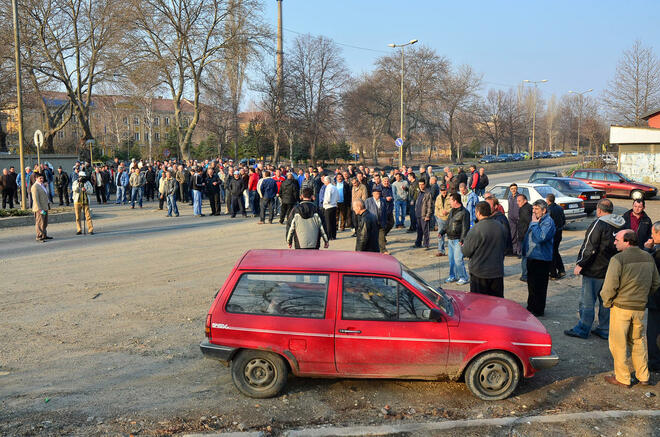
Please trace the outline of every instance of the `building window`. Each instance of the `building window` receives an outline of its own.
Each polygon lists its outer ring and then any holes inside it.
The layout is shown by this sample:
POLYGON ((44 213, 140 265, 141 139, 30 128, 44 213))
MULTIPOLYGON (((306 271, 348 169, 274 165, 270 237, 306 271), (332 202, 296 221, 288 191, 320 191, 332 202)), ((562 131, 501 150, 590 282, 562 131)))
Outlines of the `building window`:
POLYGON ((134 135, 134 140, 136 141, 140 141, 140 134, 139 132, 135 132, 134 135))
POLYGON ((104 125, 104 134, 107 134, 107 125, 104 125))
POLYGON ((78 138, 78 134, 77 130, 73 130, 72 135, 73 138, 76 139, 78 138))
POLYGON ((153 120, 153 125, 155 126, 159 126, 159 119, 160 121, 159 117, 155 117, 153 120))
POLYGON ((147 132, 145 132, 144 139, 145 141, 149 141, 149 133, 147 132))
POLYGON ((170 125, 170 121, 169 117, 165 117, 165 125, 168 126, 170 125))
POLYGON ((59 139, 63 139, 64 137, 64 132, 60 130, 59 132, 58 130, 58 137, 59 139))
POLYGON ((123 119, 123 123, 126 125, 130 124, 129 123, 128 120, 128 117, 124 117, 123 119))
POLYGON ((155 133, 154 135, 154 139, 157 141, 160 141, 160 135, 159 133, 155 133))
POLYGON ((139 117, 134 117, 133 122, 134 125, 138 125, 140 124, 140 120, 139 117))

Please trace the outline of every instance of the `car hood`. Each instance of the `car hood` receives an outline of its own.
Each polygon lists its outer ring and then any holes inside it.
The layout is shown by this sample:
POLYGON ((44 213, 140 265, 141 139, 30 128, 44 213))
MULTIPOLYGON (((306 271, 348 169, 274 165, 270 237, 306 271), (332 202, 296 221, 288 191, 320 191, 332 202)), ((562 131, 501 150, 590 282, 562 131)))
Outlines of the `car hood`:
POLYGON ((635 181, 634 181, 629 182, 629 183, 643 189, 648 190, 656 190, 657 188, 655 186, 639 182, 635 181))
POLYGON ((547 330, 539 320, 519 304, 506 299, 474 293, 469 293, 458 291, 445 291, 453 298, 459 314, 461 324, 466 323, 472 323, 484 325, 490 325, 511 328, 518 330, 526 330, 546 334, 547 330))

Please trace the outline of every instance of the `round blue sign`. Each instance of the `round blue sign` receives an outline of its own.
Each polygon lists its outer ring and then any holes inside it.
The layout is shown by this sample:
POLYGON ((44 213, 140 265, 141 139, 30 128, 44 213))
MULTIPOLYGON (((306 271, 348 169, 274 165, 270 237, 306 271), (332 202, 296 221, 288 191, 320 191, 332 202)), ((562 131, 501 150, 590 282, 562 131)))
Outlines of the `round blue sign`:
POLYGON ((404 142, 403 139, 399 138, 398 137, 395 141, 395 145, 398 147, 402 147, 404 142))

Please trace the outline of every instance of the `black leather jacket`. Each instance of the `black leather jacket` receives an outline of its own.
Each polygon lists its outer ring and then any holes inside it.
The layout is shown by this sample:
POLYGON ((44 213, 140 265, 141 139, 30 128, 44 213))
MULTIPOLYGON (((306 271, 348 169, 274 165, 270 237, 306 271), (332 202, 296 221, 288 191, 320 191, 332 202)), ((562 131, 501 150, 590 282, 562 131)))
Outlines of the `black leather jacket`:
POLYGON ((462 205, 458 208, 452 208, 449 213, 447 221, 446 235, 448 239, 454 240, 458 239, 462 243, 470 228, 470 214, 462 205))
POLYGON ((356 216, 358 223, 356 229, 356 251, 380 252, 378 240, 379 236, 379 227, 375 216, 366 210, 361 214, 356 216))

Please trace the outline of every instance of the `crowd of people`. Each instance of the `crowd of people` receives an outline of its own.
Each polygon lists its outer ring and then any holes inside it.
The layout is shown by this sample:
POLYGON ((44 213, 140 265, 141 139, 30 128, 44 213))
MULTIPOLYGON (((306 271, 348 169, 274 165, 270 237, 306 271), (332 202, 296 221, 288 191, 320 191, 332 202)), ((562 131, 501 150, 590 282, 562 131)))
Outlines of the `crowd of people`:
MULTIPOLYGON (((98 204, 108 203, 114 193, 115 203, 142 208, 145 201, 158 201, 158 209, 167 208, 167 217, 179 217, 178 202, 192 206, 193 216, 204 217, 202 198, 208 199, 209 216, 223 215, 258 218, 258 225, 277 222, 285 226, 285 241, 290 248, 311 249, 327 248, 340 232, 353 232, 355 250, 388 253, 387 238, 392 229, 405 229, 416 236, 413 247, 436 251, 438 257, 448 256, 449 273, 445 283, 469 284, 472 293, 504 297, 504 261, 506 256, 519 257, 521 264, 521 281, 526 282, 528 291, 527 309, 538 318, 544 315, 549 280, 562 280, 566 275, 559 248, 566 221, 563 209, 551 194, 530 204, 514 182, 508 188, 508 209, 506 213, 496 197, 485 191, 489 183, 485 169, 474 166, 454 172, 449 166, 436 173, 432 167, 406 167, 384 171, 360 165, 326 169, 321 166, 304 168, 276 167, 260 162, 253 164, 216 160, 148 163, 134 160, 126 164, 115 159, 115 164, 93 167, 86 163, 77 163, 69 175, 60 167, 55 171, 46 165, 26 170, 26 189, 35 216, 37 241, 50 240, 46 230, 48 204, 57 197, 60 205, 73 203, 76 211, 77 233, 81 234, 81 221, 94 234, 89 209, 89 197, 94 193, 98 204), (431 243, 431 234, 437 235, 437 246, 431 243)), ((614 384, 631 386, 631 374, 625 370, 626 348, 631 349, 636 378, 643 384, 649 383, 649 369, 660 371, 660 354, 656 340, 647 345, 642 327, 645 307, 649 308, 647 338, 660 339, 660 303, 658 297, 660 258, 660 222, 653 223, 646 213, 644 199, 636 200, 623 217, 613 213, 613 204, 608 198, 598 202, 596 218, 586 231, 573 274, 583 277, 577 325, 564 333, 570 337, 586 338, 591 334, 608 340, 615 363, 615 374, 607 381, 614 384)), ((21 182, 14 169, 4 169, 0 180, 4 206, 17 199, 21 182)))

